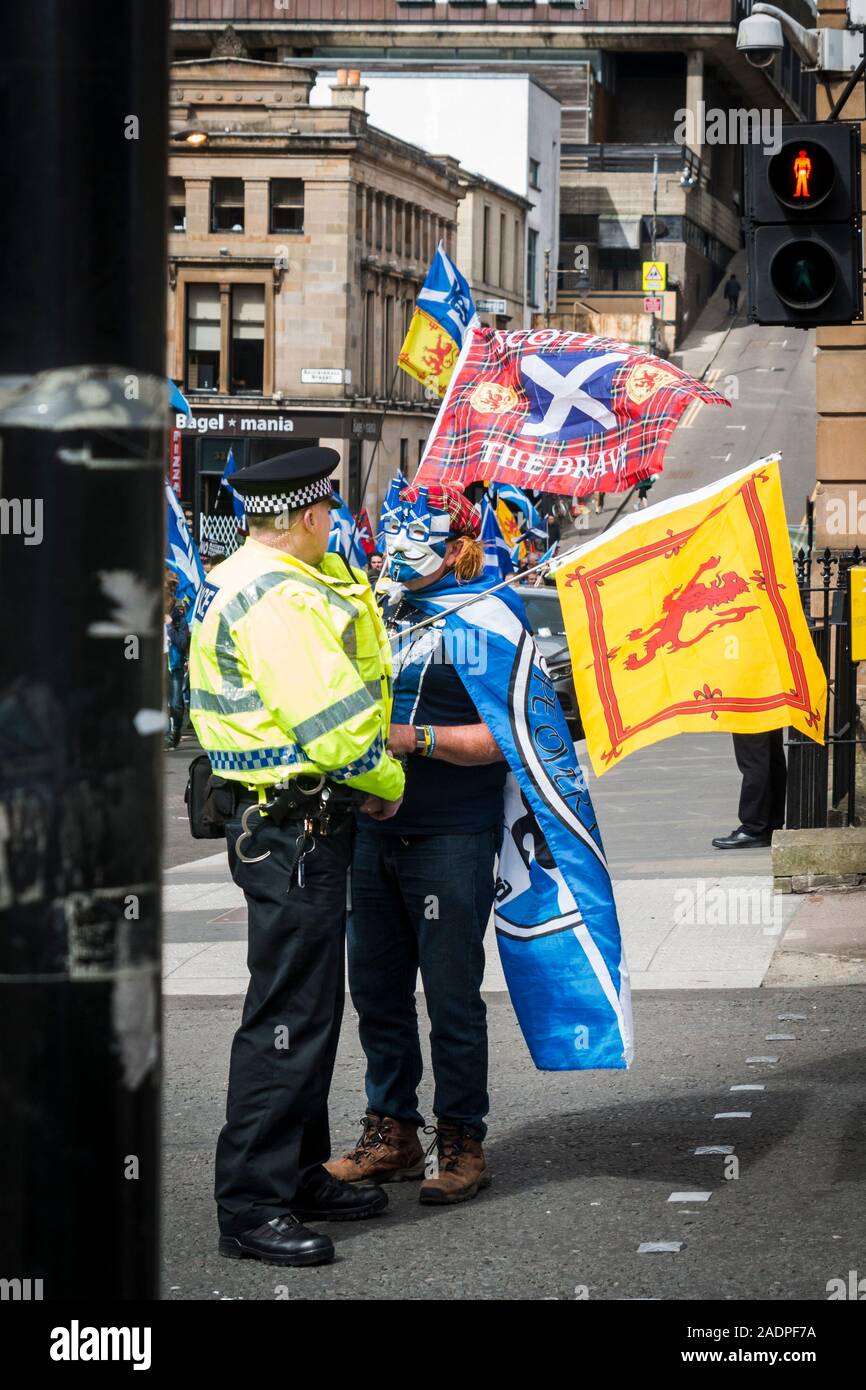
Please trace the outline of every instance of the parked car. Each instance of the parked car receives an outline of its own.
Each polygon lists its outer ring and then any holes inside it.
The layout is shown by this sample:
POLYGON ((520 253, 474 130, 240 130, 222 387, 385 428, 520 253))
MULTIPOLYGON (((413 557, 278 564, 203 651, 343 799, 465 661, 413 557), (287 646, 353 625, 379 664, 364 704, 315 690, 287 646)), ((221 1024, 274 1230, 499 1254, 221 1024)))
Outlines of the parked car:
POLYGON ((570 657, 558 593, 554 587, 534 587, 528 584, 520 584, 514 587, 524 602, 529 622, 558 694, 572 737, 576 740, 585 738, 575 691, 570 657))

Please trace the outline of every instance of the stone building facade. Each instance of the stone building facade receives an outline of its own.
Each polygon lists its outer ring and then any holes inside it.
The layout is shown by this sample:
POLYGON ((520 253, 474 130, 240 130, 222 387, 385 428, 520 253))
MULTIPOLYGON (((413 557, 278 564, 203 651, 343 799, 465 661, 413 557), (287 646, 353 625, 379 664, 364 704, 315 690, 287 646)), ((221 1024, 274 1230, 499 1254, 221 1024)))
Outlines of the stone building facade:
POLYGON ((397 467, 413 472, 437 406, 409 376, 396 369, 397 354, 437 242, 456 254, 458 203, 466 191, 455 163, 439 160, 368 125, 358 74, 342 71, 334 84, 332 106, 313 108, 307 103, 313 76, 309 69, 224 55, 172 65, 170 97, 172 139, 169 168, 168 374, 182 386, 193 412, 176 418, 182 454, 181 494, 202 514, 212 513, 230 448, 239 468, 280 451, 317 442, 335 447, 342 457, 337 482, 352 510, 365 503, 373 513, 397 467), (363 487, 375 448, 373 474, 363 487))

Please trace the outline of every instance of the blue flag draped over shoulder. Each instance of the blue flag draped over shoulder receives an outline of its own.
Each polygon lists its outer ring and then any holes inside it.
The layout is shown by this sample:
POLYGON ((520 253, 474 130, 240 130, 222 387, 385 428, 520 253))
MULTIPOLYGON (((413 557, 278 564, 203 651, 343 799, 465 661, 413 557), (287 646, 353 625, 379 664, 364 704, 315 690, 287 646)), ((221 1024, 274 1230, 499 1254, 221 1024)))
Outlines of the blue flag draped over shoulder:
POLYGON ((495 906, 497 942, 513 1006, 533 1060, 540 1071, 627 1068, 633 1053, 629 980, 610 877, 591 800, 555 690, 542 665, 519 597, 507 589, 481 598, 460 612, 456 607, 492 586, 489 576, 458 585, 452 575, 410 596, 413 607, 442 619, 450 636, 449 655, 468 693, 511 767, 505 793, 505 822, 495 906))

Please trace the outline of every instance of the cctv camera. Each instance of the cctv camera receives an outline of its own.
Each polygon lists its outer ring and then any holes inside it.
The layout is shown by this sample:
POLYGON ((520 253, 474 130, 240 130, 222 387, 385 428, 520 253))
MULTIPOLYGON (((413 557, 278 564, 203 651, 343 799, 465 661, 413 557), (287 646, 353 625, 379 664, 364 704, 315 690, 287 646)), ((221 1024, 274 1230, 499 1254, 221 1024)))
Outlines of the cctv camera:
POLYGON ((750 64, 760 69, 770 66, 777 54, 781 52, 783 47, 783 32, 779 20, 767 15, 752 15, 739 23, 737 35, 737 49, 742 50, 750 64))

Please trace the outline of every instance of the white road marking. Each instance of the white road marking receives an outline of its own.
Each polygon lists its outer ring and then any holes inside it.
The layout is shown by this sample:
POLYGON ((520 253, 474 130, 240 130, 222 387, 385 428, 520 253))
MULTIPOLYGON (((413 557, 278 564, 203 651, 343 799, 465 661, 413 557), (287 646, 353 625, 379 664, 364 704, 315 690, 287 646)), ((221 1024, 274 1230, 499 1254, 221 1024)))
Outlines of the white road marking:
POLYGON ((747 1065, 770 1064, 776 1064, 780 1060, 779 1056, 771 1056, 759 1056, 747 1057, 745 1061, 747 1065))
POLYGON ((662 1241, 658 1242, 645 1242, 640 1244, 636 1253, 643 1254, 670 1253, 679 1253, 683 1248, 684 1242, 667 1241, 669 1242, 662 1241))
POLYGON ((694 1156, 723 1155, 732 1155, 735 1151, 733 1145, 708 1145, 699 1147, 694 1150, 694 1156))
POLYGON ((717 1120, 722 1119, 746 1119, 752 1117, 752 1111, 744 1111, 740 1112, 718 1112, 712 1117, 717 1120))
POLYGON ((807 1014, 789 1013, 785 1013, 777 1016, 778 1021, 805 1021, 807 1018, 807 1014))
POLYGON ((708 1202, 712 1196, 712 1192, 708 1191, 686 1191, 684 1192, 673 1192, 668 1199, 668 1203, 681 1202, 708 1202))
POLYGON ((739 1084, 730 1086, 730 1092, 755 1091, 763 1092, 766 1088, 764 1084, 739 1084))
POLYGON ((765 1041, 791 1041, 796 1040, 795 1035, 783 1034, 770 1034, 765 1036, 765 1041))

